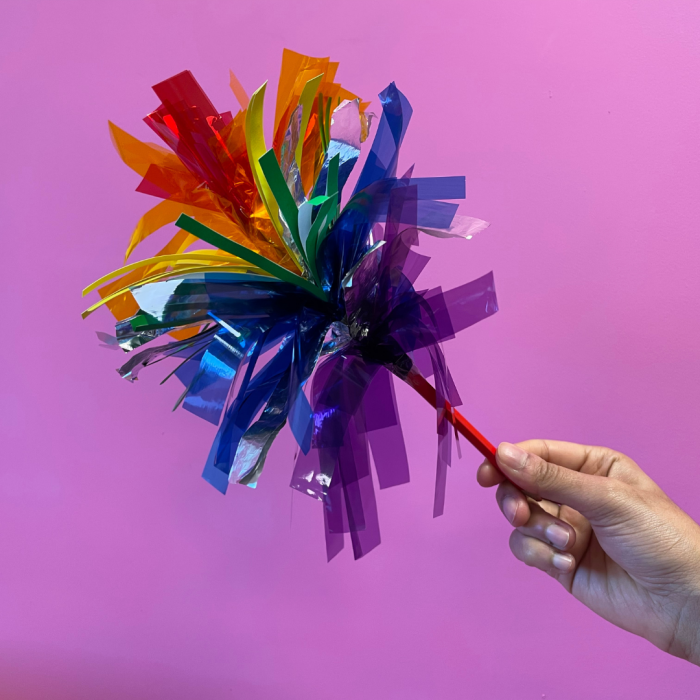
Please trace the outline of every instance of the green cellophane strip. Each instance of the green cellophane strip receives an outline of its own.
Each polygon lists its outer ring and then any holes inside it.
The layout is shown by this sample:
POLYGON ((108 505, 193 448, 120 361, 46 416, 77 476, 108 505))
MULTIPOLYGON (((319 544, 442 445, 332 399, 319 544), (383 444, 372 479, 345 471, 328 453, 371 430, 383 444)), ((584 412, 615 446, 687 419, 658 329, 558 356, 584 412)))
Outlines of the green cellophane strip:
POLYGON ((321 288, 312 283, 238 243, 229 239, 185 214, 181 214, 175 225, 185 230, 206 242, 222 250, 238 257, 256 266, 283 281, 299 287, 312 294, 322 300, 327 302, 327 295, 321 288))
POLYGON ((298 223, 298 209, 295 201, 289 190, 273 149, 269 149, 259 160, 260 165, 268 184, 290 230, 293 239, 300 253, 304 256, 304 251, 300 241, 298 223))
POLYGON ((313 240, 314 248, 314 261, 321 245, 330 232, 332 224, 335 222, 338 214, 339 196, 338 189, 339 167, 340 154, 337 154, 330 160, 327 173, 326 192, 327 200, 321 208, 314 223, 316 226, 316 233, 313 240))
POLYGON ((338 202, 337 193, 332 196, 328 199, 329 204, 328 208, 324 213, 323 208, 319 213, 319 220, 322 213, 324 214, 325 221, 321 221, 318 230, 318 234, 315 241, 315 250, 317 255, 321 245, 330 232, 332 225, 335 222, 337 215, 338 202))
POLYGON ((328 166, 326 188, 326 195, 330 197, 338 193, 339 163, 340 154, 336 154, 330 161, 328 166))
POLYGON ((320 281, 318 273, 317 258, 318 247, 321 241, 327 235, 328 225, 331 221, 331 216, 335 208, 337 208, 337 198, 335 195, 330 197, 325 197, 323 202, 312 225, 307 241, 307 251, 310 267, 313 275, 320 286, 320 281))

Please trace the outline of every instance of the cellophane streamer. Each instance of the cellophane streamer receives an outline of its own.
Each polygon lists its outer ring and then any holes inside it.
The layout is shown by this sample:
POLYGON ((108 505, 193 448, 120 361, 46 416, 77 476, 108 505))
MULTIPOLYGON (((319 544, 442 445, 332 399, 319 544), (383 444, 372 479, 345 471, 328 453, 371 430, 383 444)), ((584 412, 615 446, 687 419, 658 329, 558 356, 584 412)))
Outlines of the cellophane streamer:
MULTIPOLYGON (((338 64, 284 50, 271 149, 266 147, 262 124, 265 84, 249 98, 233 74, 230 83, 241 108, 236 115, 218 112, 188 70, 153 87, 161 104, 144 120, 168 148, 141 142, 110 123, 112 138, 123 160, 143 178, 136 190, 162 200, 142 217, 130 239, 126 259, 145 238, 172 222, 179 229, 156 256, 128 264, 94 283, 85 292, 97 289, 101 298, 83 316, 105 304, 116 317, 116 338, 100 333, 101 338, 130 354, 118 374, 133 382, 142 368, 170 357, 179 361, 172 373, 185 387, 176 404, 219 427, 204 467, 203 477, 223 494, 234 481, 255 488, 274 438, 287 422, 300 448, 290 486, 323 502, 328 560, 341 550, 348 533, 356 559, 378 546, 380 538, 371 455, 379 489, 409 482, 409 470, 392 378, 405 378, 412 372, 434 378, 438 406, 461 405, 440 344, 498 310, 492 273, 446 292, 439 288, 417 291, 414 285, 429 259, 414 252, 420 235, 470 238, 489 224, 458 214, 454 201, 465 198, 464 177, 417 178, 410 171, 398 176, 398 155, 413 112, 407 99, 392 82, 379 96, 381 112, 370 149, 351 194, 343 191, 374 123, 367 104, 334 82, 338 64)), ((442 514, 452 441, 446 410, 436 409, 438 444, 434 515, 442 514)))

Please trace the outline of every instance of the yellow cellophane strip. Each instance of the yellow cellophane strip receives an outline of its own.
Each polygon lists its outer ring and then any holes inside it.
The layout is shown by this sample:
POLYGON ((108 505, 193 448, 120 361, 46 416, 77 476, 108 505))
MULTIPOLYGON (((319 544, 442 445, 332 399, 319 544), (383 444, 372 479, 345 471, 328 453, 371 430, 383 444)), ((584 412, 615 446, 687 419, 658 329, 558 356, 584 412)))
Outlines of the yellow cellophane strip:
POLYGON ((258 190, 277 232, 281 236, 282 228, 276 208, 273 204, 275 200, 260 167, 259 160, 267 150, 265 143, 263 128, 263 108, 265 92, 268 83, 264 83, 251 97, 246 116, 245 131, 248 154, 250 164, 258 190))
MULTIPOLYGON (((302 108, 302 119, 301 123, 300 134, 305 134, 307 129, 311 112, 316 100, 315 100, 319 85, 324 76, 321 74, 307 81, 302 91, 299 102, 302 108)), ((301 168, 303 150, 304 146, 304 139, 300 138, 298 142, 295 154, 297 165, 301 168)))
POLYGON ((244 273, 251 272, 255 274, 260 274, 259 269, 247 263, 240 265, 211 265, 187 267, 158 274, 153 275, 143 279, 135 284, 131 284, 124 287, 101 299, 83 312, 81 317, 84 319, 109 301, 135 286, 142 286, 143 284, 152 283, 170 277, 195 273, 200 272, 224 271, 231 272, 244 273))
MULTIPOLYGON (((108 296, 118 289, 122 288, 126 285, 132 285, 146 277, 160 267, 156 265, 136 269, 128 273, 121 279, 108 283, 97 291, 103 298, 108 296)), ((118 321, 133 316, 138 310, 138 306, 130 291, 126 291, 120 296, 106 303, 106 305, 118 321)), ((189 246, 198 241, 196 237, 180 229, 167 244, 161 249, 157 255, 167 255, 183 253, 189 246)))
POLYGON ((129 264, 111 272, 97 280, 83 290, 83 297, 103 284, 112 280, 122 275, 144 266, 152 265, 156 267, 166 264, 173 265, 187 263, 191 261, 220 263, 227 262, 238 264, 245 263, 241 259, 221 251, 209 250, 197 250, 182 254, 160 255, 129 264))

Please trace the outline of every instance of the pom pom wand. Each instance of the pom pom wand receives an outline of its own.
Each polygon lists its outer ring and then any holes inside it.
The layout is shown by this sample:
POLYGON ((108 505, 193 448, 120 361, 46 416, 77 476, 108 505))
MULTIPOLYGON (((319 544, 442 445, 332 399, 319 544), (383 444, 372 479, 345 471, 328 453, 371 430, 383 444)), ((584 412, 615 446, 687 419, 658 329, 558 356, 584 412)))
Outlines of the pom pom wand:
POLYGON ((97 290, 101 298, 83 313, 83 318, 104 305, 116 316, 116 337, 98 334, 103 341, 130 354, 118 372, 132 382, 143 368, 172 357, 179 363, 162 382, 175 376, 185 387, 175 404, 217 426, 217 433, 204 466, 203 478, 224 494, 231 482, 256 487, 271 444, 287 422, 300 448, 290 486, 322 502, 328 560, 339 554, 349 533, 355 559, 365 555, 380 543, 373 464, 380 489, 409 482, 409 467, 391 376, 404 380, 436 409, 438 445, 433 515, 442 515, 452 442, 451 425, 495 465, 495 448, 454 407, 461 403, 442 350, 442 342, 499 311, 492 272, 451 290, 414 288, 428 258, 415 252, 420 233, 434 237, 470 239, 489 224, 457 213, 455 201, 465 197, 464 177, 414 177, 412 168, 398 175, 398 155, 413 111, 407 99, 392 82, 379 96, 382 111, 371 146, 352 193, 343 198, 343 190, 374 124, 367 103, 335 82, 337 63, 284 50, 277 96, 272 143, 268 149, 263 131, 264 84, 249 97, 232 73, 231 86, 241 111, 219 113, 188 70, 153 87, 161 104, 144 120, 169 149, 140 141, 110 123, 111 136, 122 159, 143 178, 136 190, 162 200, 139 220, 127 248, 127 259, 145 239, 172 223, 178 230, 156 256, 127 264, 86 287, 84 294, 97 290))

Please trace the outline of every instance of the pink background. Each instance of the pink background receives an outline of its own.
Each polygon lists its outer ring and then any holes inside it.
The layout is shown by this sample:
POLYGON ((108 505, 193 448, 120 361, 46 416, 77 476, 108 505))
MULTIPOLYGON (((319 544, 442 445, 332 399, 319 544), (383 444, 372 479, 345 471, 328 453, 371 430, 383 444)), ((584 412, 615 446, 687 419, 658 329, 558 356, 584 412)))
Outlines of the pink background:
POLYGON ((81 287, 120 263, 131 230, 152 199, 133 192, 139 178, 118 160, 108 137, 107 118, 143 139, 152 140, 140 117, 158 104, 149 86, 189 67, 221 110, 235 108, 226 73, 231 66, 249 91, 277 76, 282 47, 340 60, 342 82, 370 100, 393 79, 414 105, 402 163, 422 175, 466 174, 469 194, 462 211, 492 221, 491 228, 471 241, 432 241, 425 246, 435 257, 423 281, 453 286, 494 268, 502 311, 446 346, 469 415, 492 440, 551 437, 611 445, 630 454, 693 516, 700 519, 700 472, 698 465, 700 269, 699 227, 700 7, 696 0, 475 0, 415 2, 358 1, 4 2, 0 11, 2 297, 4 301, 0 492, 0 698, 408 699, 459 698, 577 700, 697 697, 700 671, 597 619, 545 576, 516 562, 507 550, 508 525, 473 477, 479 458, 471 449, 449 472, 446 516, 430 519, 436 443, 429 408, 401 386, 399 394, 412 468, 412 484, 379 493, 383 545, 360 563, 347 550, 330 564, 325 563, 320 505, 288 488, 294 445, 288 431, 276 442, 257 492, 236 486, 225 499, 199 477, 214 430, 186 412, 170 413, 179 386, 158 387, 162 371, 145 372, 137 386, 117 379, 118 354, 98 347, 94 330, 111 330, 107 311, 81 322, 81 287))

